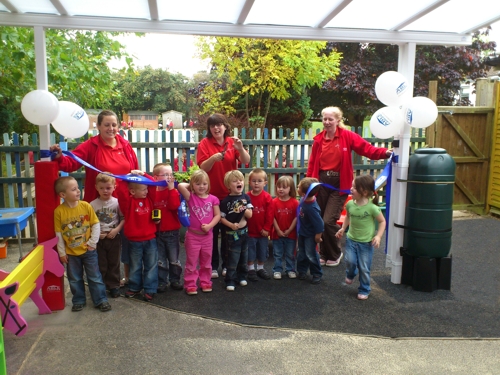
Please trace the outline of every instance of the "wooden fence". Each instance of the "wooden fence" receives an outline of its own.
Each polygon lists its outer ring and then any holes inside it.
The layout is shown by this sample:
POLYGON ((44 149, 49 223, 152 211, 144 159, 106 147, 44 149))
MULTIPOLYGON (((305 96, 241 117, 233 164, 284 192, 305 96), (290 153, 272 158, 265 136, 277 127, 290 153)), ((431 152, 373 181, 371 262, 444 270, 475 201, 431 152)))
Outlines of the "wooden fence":
MULTIPOLYGON (((255 166, 264 169, 268 174, 268 183, 267 190, 274 196, 274 183, 276 175, 291 174, 295 176, 296 184, 305 175, 314 134, 312 130, 279 128, 270 130, 234 129, 234 135, 240 137, 251 156, 250 164, 239 168, 246 176, 255 166), (282 149, 287 148, 286 168, 275 168, 275 161, 277 155, 278 165, 282 165, 282 149)), ((0 159, 2 163, 0 178, 0 185, 2 193, 0 197, 0 206, 5 208, 36 206, 36 198, 34 194, 34 182, 33 163, 39 160, 39 143, 38 134, 3 134, 3 144, 0 148, 0 159)), ((125 135, 136 152, 141 169, 150 173, 157 162, 172 162, 178 155, 177 151, 181 148, 188 148, 190 156, 194 161, 194 153, 200 140, 205 136, 206 132, 183 130, 168 131, 164 130, 132 130, 125 135)), ((385 166, 386 160, 374 161, 353 153, 355 175, 370 173, 376 178, 385 166)), ((411 146, 412 151, 425 146, 425 138, 422 133, 422 129, 412 129, 411 146)), ((382 140, 364 137, 368 141, 376 146, 391 148, 392 140, 382 140)), ((72 173, 82 188, 85 175, 83 168, 72 173)), ((70 151, 80 143, 70 142, 66 145, 70 151)), ((51 145, 56 143, 56 134, 51 134, 51 145)), ((380 194, 383 200, 385 193, 382 188, 380 194)), ((29 225, 25 235, 29 236, 30 230, 29 225)))

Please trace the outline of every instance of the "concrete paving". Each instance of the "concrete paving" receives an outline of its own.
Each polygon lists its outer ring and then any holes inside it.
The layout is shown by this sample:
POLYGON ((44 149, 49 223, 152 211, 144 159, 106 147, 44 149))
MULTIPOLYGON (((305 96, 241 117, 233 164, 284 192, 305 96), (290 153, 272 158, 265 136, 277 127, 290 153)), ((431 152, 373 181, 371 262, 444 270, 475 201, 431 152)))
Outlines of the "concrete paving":
MULTIPOLYGON (((103 314, 89 303, 82 312, 71 312, 71 295, 66 282, 66 308, 50 315, 38 315, 38 310, 30 299, 20 309, 28 324, 28 332, 22 337, 17 337, 5 330, 4 337, 8 374, 178 374, 403 374, 500 374, 500 339, 394 339, 313 331, 278 329, 270 327, 249 327, 169 310, 138 301, 121 298, 110 301, 114 310, 103 314)), ((8 257, 0 260, 0 268, 10 272, 18 263, 18 248, 13 243, 8 250, 8 257)), ((25 245, 25 254, 29 249, 29 245, 25 245)))

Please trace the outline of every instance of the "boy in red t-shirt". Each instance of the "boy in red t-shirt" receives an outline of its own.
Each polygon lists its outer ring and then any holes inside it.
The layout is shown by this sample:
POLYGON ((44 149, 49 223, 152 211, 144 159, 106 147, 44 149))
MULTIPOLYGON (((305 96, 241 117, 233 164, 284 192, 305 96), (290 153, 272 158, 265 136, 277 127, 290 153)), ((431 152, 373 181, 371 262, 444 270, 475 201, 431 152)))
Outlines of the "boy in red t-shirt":
POLYGON ((249 194, 253 207, 253 216, 248 221, 248 280, 253 281, 258 281, 258 277, 268 281, 271 277, 264 268, 264 263, 268 256, 268 237, 273 225, 274 218, 272 197, 263 189, 267 184, 267 174, 261 168, 254 168, 249 176, 249 185, 251 189, 249 194), (254 264, 257 259, 257 272, 254 264))
MULTIPOLYGON (((158 253, 156 239, 156 223, 152 217, 156 195, 156 186, 141 184, 142 183, 128 182, 128 192, 118 189, 118 195, 119 205, 125 219, 124 233, 129 241, 130 263, 129 284, 129 288, 125 295, 129 298, 134 297, 144 288, 143 299, 148 302, 152 300, 154 295, 157 291, 158 285, 158 253)), ((154 179, 141 171, 133 170, 130 174, 135 174, 142 175, 152 180, 154 179)))
POLYGON ((169 284, 173 290, 182 290, 184 285, 180 282, 182 269, 179 257, 180 246, 179 239, 179 230, 181 226, 178 215, 178 209, 180 205, 180 196, 178 191, 174 185, 175 180, 173 174, 172 168, 169 164, 163 163, 159 163, 154 166, 153 171, 153 176, 156 181, 167 181, 167 186, 158 186, 156 192, 156 198, 154 204, 155 209, 161 210, 161 218, 156 236, 157 240, 158 254, 158 293, 164 292, 169 284))

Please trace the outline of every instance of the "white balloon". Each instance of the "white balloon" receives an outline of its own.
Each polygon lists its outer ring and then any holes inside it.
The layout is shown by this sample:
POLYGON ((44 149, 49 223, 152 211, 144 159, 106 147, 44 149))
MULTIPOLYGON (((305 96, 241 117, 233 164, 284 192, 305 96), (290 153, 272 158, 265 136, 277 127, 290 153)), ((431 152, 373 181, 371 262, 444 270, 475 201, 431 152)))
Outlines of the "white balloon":
POLYGON ((388 106, 400 106, 411 97, 411 93, 409 89, 409 84, 405 77, 400 73, 393 71, 388 71, 381 74, 377 79, 375 85, 375 92, 379 101, 388 106))
POLYGON ((370 129, 373 135, 378 138, 383 139, 387 139, 392 137, 398 134, 404 125, 403 116, 401 111, 399 107, 383 107, 375 112, 372 116, 370 120, 370 129))
POLYGON ((73 102, 63 101, 59 101, 59 113, 56 119, 52 123, 55 130, 60 134, 68 138, 78 138, 84 136, 89 130, 89 121, 88 116, 82 108, 73 102))
POLYGON ((48 125, 57 117, 59 109, 59 103, 57 98, 53 94, 46 90, 34 90, 24 96, 21 103, 21 112, 26 119, 33 124, 41 126, 42 125, 48 125))
POLYGON ((438 110, 436 105, 431 99, 424 97, 413 97, 403 106, 404 110, 404 121, 410 126, 416 128, 425 128, 433 124, 437 118, 438 114, 438 110))

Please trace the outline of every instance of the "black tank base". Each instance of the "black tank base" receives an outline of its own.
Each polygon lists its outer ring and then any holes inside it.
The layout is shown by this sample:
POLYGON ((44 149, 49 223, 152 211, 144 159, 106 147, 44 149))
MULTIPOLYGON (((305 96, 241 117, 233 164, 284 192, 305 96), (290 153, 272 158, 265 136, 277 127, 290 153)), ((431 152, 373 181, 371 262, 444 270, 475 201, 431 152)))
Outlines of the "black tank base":
POLYGON ((447 290, 451 290, 451 275, 452 257, 434 258, 421 256, 416 257, 405 254, 402 250, 403 256, 401 284, 412 286, 415 291, 432 292, 438 289, 447 290))

